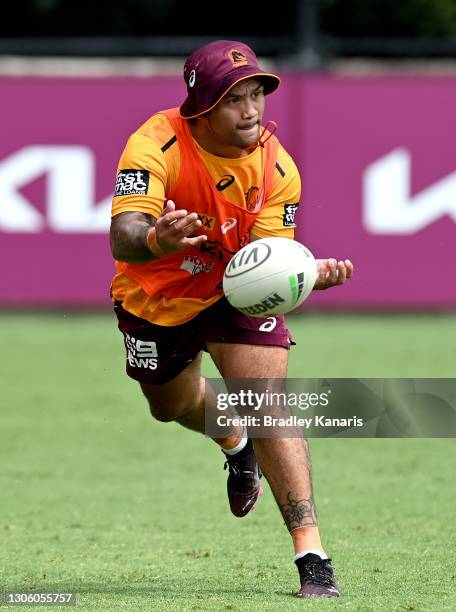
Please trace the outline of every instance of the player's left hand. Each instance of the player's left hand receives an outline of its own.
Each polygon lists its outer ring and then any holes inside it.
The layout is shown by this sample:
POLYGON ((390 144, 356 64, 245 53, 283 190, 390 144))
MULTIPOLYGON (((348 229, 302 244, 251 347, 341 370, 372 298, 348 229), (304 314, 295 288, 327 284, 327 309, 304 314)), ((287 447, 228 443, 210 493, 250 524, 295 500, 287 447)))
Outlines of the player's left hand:
POLYGON ((352 277, 354 270, 354 266, 350 260, 338 261, 335 259, 330 258, 328 259, 316 259, 318 275, 314 286, 314 290, 322 290, 339 285, 343 284, 352 277))

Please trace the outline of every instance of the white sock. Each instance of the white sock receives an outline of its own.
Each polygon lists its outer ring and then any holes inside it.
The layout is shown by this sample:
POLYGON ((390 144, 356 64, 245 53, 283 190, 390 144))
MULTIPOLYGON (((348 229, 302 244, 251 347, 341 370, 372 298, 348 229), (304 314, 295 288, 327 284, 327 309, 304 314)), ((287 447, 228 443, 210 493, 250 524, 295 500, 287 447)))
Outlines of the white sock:
POLYGON ((309 549, 298 553, 293 557, 293 561, 295 561, 301 558, 310 553, 314 554, 318 556, 322 559, 328 559, 328 557, 324 551, 315 549, 309 549))
POLYGON ((231 449, 222 449, 224 453, 231 456, 236 454, 243 450, 246 445, 248 441, 248 438, 246 430, 244 429, 243 435, 240 441, 236 446, 231 449))

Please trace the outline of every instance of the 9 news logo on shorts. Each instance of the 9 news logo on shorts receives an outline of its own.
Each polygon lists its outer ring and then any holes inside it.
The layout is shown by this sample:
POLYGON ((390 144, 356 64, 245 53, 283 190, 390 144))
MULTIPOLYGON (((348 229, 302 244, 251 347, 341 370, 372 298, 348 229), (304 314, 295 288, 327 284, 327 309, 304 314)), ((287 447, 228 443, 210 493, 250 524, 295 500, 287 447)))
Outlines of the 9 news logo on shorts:
POLYGON ((158 354, 156 344, 154 341, 145 341, 131 336, 127 333, 123 331, 125 344, 127 351, 127 360, 130 366, 134 368, 141 368, 145 369, 156 370, 158 366, 158 354))

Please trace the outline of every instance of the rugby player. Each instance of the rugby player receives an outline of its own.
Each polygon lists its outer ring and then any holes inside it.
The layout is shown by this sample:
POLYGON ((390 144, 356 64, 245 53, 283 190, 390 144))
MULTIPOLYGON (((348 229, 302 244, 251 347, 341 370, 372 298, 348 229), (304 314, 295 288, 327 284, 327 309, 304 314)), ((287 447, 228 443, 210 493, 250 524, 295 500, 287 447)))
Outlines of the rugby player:
MULTIPOLYGON (((250 241, 267 236, 294 237, 294 219, 300 198, 301 186, 298 168, 274 135, 276 125, 261 126, 266 97, 279 87, 280 77, 262 70, 252 49, 241 42, 221 40, 198 49, 185 61, 184 74, 188 94, 181 106, 155 113, 129 138, 120 160, 112 208, 111 247, 117 270, 110 289, 120 330, 125 338, 127 375, 138 381, 154 417, 163 422, 175 421, 196 432, 205 433, 205 416, 215 414, 215 396, 200 373, 202 352, 207 350, 224 379, 254 378, 285 379, 289 349, 293 343, 282 316, 266 319, 249 317, 232 308, 224 298, 221 284, 224 268, 233 254, 250 241)), ((216 442, 221 447, 228 472, 227 491, 232 514, 242 518, 252 509, 261 492, 260 479, 264 472, 293 541, 301 585, 299 597, 332 597, 340 595, 331 563, 321 544, 312 491, 311 468, 307 443, 302 437, 251 439, 243 427, 232 426, 216 442)), ((318 259, 319 274, 314 289, 324 289, 343 284, 354 272, 350 260, 318 259)))

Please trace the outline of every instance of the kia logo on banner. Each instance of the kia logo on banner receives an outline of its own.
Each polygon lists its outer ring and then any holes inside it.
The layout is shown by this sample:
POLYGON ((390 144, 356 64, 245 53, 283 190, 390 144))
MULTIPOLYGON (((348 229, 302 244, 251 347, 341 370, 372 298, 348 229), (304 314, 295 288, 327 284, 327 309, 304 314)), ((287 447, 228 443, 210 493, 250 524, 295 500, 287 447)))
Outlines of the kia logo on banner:
POLYGON ((94 200, 95 172, 95 158, 89 147, 77 146, 28 146, 0 161, 0 186, 2 196, 0 206, 0 232, 37 233, 47 228, 60 233, 105 233, 109 229, 111 196, 96 204, 94 200), (46 216, 42 214, 25 198, 20 189, 43 174, 47 175, 46 216))
POLYGON ((366 170, 363 177, 363 217, 364 227, 372 234, 408 235, 418 232, 447 214, 456 222, 456 171, 441 179, 415 195, 411 197, 411 155, 407 150, 398 148, 370 165, 366 170))

